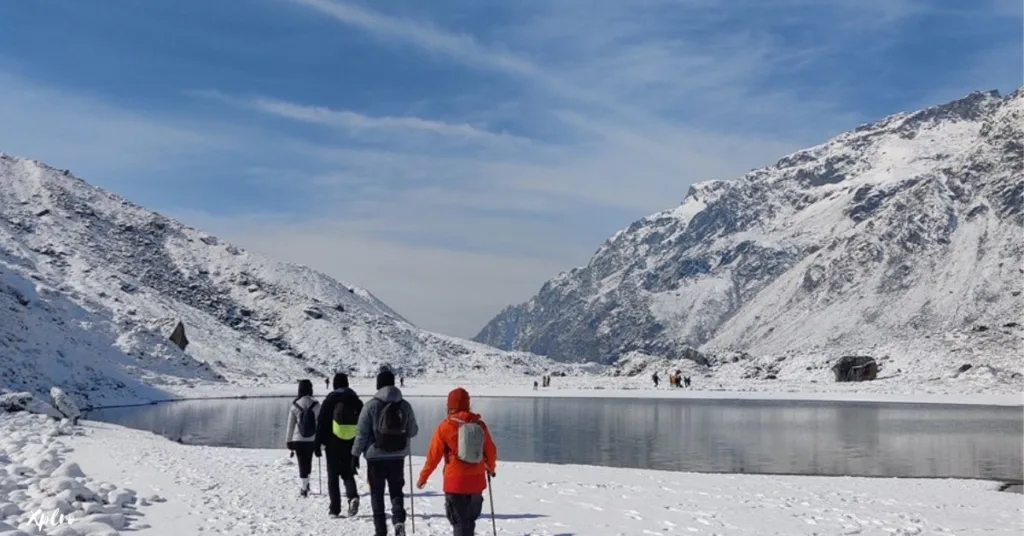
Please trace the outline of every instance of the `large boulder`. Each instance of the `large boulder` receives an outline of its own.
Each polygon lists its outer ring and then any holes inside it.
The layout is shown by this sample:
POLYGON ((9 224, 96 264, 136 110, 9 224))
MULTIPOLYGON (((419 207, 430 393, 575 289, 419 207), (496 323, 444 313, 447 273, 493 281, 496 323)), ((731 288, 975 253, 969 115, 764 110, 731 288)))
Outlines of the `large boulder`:
POLYGON ((842 382, 869 381, 876 379, 878 372, 878 365, 875 359, 869 356, 843 356, 832 366, 832 370, 835 376, 835 382, 842 382))
POLYGON ((32 413, 45 415, 59 419, 65 418, 63 414, 46 402, 36 399, 32 393, 26 392, 16 392, 0 395, 0 411, 9 412, 18 412, 23 411, 32 413))
POLYGON ((189 343, 185 333, 185 327, 183 322, 179 321, 169 338, 173 342, 182 350, 184 351, 189 343))

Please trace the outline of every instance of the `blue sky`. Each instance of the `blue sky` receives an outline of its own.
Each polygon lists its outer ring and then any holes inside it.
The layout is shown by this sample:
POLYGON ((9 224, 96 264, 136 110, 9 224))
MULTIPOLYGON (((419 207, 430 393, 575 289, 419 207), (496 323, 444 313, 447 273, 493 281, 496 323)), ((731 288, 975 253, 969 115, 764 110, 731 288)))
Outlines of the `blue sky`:
POLYGON ((605 238, 637 218, 676 205, 693 182, 733 177, 847 129, 892 113, 941 103, 980 89, 1011 91, 1022 85, 1022 3, 1018 0, 651 0, 588 2, 580 0, 339 2, 327 0, 26 0, 0 2, 0 151, 37 158, 256 251, 308 265, 369 289, 422 327, 469 337, 504 305, 525 300, 557 272, 585 263, 605 238))

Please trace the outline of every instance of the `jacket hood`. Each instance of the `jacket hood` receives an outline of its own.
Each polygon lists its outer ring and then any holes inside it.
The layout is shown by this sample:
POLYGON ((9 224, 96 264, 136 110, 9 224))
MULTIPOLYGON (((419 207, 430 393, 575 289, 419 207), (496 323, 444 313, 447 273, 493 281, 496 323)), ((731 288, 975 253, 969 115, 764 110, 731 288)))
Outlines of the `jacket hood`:
POLYGON ((294 402, 304 409, 306 409, 317 402, 315 399, 309 396, 303 396, 303 397, 294 402))
POLYGON ((449 419, 453 418, 461 420, 465 422, 479 422, 481 419, 481 415, 468 410, 464 410, 452 414, 448 416, 449 419))
POLYGON ((396 386, 385 386, 378 390, 374 397, 377 399, 387 403, 399 402, 403 399, 401 391, 396 386))

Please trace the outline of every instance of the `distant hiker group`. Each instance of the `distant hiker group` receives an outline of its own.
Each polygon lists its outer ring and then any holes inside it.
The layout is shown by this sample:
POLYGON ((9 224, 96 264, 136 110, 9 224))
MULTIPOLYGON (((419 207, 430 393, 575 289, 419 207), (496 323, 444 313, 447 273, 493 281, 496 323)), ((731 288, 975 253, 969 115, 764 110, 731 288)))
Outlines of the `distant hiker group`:
MULTIPOLYGON (((386 488, 391 502, 391 520, 395 536, 406 536, 404 459, 409 458, 409 478, 414 477, 409 441, 418 435, 419 428, 413 408, 395 385, 395 375, 385 368, 376 376, 376 395, 364 404, 351 388, 346 373, 335 374, 332 389, 320 405, 313 397, 311 381, 301 380, 289 412, 286 437, 287 447, 298 460, 301 496, 306 497, 310 494, 309 478, 313 456, 327 459, 329 505, 328 512, 331 517, 340 517, 342 504, 340 480, 344 485, 348 517, 356 516, 360 507, 355 478, 360 466, 360 457, 366 458, 375 536, 388 535, 384 498, 386 488)), ((421 490, 440 462, 444 461, 445 512, 456 536, 475 535, 475 524, 482 512, 483 494, 496 470, 497 450, 489 431, 479 415, 471 411, 469 392, 458 387, 449 393, 447 403, 448 415, 436 428, 416 485, 421 490)), ((415 521, 410 512, 413 532, 415 521)), ((494 524, 492 500, 492 529, 494 524)))
MULTIPOLYGON (((691 386, 691 379, 687 376, 682 376, 681 370, 676 370, 675 373, 669 375, 670 386, 679 388, 683 387, 688 388, 691 386)), ((660 379, 656 371, 652 376, 652 380, 655 388, 657 388, 660 382, 660 379)))

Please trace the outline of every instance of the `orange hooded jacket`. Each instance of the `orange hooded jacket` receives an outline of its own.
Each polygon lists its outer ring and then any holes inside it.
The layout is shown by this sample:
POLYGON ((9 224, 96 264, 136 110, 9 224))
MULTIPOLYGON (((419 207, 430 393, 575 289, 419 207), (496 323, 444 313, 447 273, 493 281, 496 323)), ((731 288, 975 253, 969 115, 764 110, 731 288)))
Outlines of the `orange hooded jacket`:
POLYGON ((450 415, 438 425, 430 443, 425 464, 420 474, 419 481, 425 483, 442 459, 446 462, 443 472, 444 477, 443 490, 449 494, 474 494, 483 492, 487 485, 486 474, 496 472, 497 449, 486 425, 478 414, 463 410, 450 415), (458 424, 452 418, 468 422, 475 422, 480 424, 484 431, 483 461, 476 464, 465 463, 457 458, 458 424))

